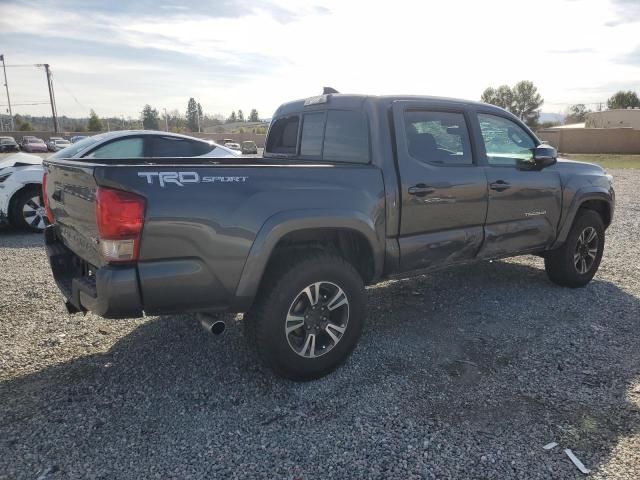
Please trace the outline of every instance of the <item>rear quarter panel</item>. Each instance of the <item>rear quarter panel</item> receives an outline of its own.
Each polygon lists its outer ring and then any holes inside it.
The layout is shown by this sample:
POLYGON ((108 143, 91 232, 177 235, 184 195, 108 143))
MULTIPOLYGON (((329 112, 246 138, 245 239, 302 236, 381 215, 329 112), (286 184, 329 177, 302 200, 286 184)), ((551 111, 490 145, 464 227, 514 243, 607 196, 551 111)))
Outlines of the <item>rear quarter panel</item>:
POLYGON ((96 167, 95 174, 97 184, 138 193, 147 199, 147 203, 139 262, 140 282, 146 311, 193 311, 228 308, 234 304, 235 294, 251 250, 257 266, 247 268, 244 293, 250 296, 254 294, 268 256, 278 236, 286 234, 289 228, 278 228, 303 216, 305 227, 353 225, 370 230, 369 237, 378 242, 380 255, 384 244, 384 189, 381 171, 374 165, 288 165, 218 166, 144 167, 96 167), (199 178, 200 182, 167 183, 161 186, 154 172, 170 171, 183 174, 183 178, 199 178), (164 267, 176 272, 170 284, 166 284, 164 267), (351 220, 341 224, 335 220, 336 214, 351 220), (252 248, 261 230, 261 246, 252 248))

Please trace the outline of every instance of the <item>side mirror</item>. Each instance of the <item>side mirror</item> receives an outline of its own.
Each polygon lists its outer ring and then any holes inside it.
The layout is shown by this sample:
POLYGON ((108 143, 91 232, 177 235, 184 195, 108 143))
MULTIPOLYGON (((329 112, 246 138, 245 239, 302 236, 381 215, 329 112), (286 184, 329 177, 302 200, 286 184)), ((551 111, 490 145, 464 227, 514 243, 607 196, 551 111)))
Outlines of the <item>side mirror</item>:
POLYGON ((549 145, 545 144, 541 144, 535 148, 533 156, 533 160, 535 164, 536 168, 540 170, 555 164, 557 161, 557 153, 556 149, 549 145))
POLYGON ((522 170, 533 170, 538 171, 555 164, 557 161, 557 150, 548 144, 541 144, 533 150, 533 155, 531 161, 522 161, 519 165, 522 170))

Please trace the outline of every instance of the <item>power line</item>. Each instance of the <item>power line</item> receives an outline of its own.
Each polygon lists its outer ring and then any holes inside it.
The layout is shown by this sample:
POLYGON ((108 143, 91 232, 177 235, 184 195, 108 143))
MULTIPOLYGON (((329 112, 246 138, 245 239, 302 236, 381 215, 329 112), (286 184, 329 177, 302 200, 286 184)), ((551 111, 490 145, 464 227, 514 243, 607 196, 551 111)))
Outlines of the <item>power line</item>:
MULTIPOLYGON (((12 103, 11 106, 24 106, 43 105, 47 105, 51 102, 47 101, 45 101, 43 102, 21 103, 12 103)), ((8 106, 8 104, 0 104, 0 106, 8 106)))
POLYGON ((43 65, 41 64, 14 64, 10 65, 4 65, 9 68, 12 67, 40 67, 43 65))
POLYGON ((58 79, 57 79, 59 84, 63 87, 63 88, 74 100, 76 104, 86 110, 91 110, 86 105, 82 104, 66 85, 62 80, 58 79))

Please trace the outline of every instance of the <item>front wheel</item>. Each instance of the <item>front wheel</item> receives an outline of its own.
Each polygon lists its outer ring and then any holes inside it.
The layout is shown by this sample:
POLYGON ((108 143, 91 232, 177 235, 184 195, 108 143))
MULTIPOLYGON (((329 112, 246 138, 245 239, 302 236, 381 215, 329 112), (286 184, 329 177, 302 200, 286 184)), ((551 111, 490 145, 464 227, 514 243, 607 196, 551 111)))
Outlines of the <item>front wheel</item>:
POLYGON ((603 222, 599 214, 590 210, 580 210, 575 220, 564 244, 558 249, 548 253, 545 258, 545 267, 548 277, 556 284, 573 288, 585 286, 591 281, 598 269, 603 253, 605 241, 605 231, 603 222))
POLYGON ((17 193, 13 203, 12 222, 14 226, 28 230, 33 232, 40 233, 44 230, 47 224, 47 218, 43 200, 41 187, 37 186, 30 186, 17 193))
POLYGON ((361 333, 365 315, 365 297, 363 281, 354 267, 340 256, 323 252, 312 251, 304 257, 298 257, 276 267, 263 281, 264 286, 253 307, 244 320, 250 323, 250 338, 254 343, 261 360, 278 375, 295 380, 311 380, 328 374, 344 362, 356 345, 361 333))

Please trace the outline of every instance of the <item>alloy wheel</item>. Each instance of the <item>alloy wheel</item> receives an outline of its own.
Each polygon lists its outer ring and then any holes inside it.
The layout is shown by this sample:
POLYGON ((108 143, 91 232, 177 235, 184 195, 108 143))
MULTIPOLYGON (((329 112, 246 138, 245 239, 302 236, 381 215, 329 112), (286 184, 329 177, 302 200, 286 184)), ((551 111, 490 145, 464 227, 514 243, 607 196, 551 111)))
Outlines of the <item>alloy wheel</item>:
POLYGON ((336 284, 326 281, 321 281, 312 284, 303 289, 295 298, 288 311, 285 324, 285 334, 290 348, 298 355, 305 358, 316 358, 329 352, 340 342, 347 328, 349 317, 349 303, 346 293, 336 284))
POLYGON ((588 227, 583 230, 579 236, 573 258, 574 265, 578 274, 586 274, 591 268, 595 262, 598 250, 599 240, 597 232, 594 227, 588 227))
POLYGON ((46 226, 46 212, 39 195, 36 195, 27 201, 23 206, 22 213, 25 223, 34 229, 43 230, 46 226))

